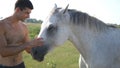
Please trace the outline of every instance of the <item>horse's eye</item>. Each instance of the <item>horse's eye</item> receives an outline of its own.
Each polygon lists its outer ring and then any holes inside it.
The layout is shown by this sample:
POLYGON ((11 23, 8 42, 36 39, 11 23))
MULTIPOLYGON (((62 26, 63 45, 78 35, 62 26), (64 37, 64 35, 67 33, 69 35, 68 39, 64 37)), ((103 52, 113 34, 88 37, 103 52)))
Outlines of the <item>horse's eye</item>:
POLYGON ((48 31, 53 31, 55 28, 55 26, 51 24, 50 26, 49 24, 48 31))

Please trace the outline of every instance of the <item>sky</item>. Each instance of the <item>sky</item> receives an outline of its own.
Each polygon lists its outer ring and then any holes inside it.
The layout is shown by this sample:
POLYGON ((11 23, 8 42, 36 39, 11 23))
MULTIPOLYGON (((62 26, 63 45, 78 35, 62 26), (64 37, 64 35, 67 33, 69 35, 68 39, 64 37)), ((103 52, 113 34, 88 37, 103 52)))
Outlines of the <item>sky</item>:
MULTIPOLYGON (((91 16, 93 16, 97 18, 105 23, 118 24, 120 24, 120 0, 31 0, 32 4, 33 2, 34 8, 35 9, 33 9, 31 14, 30 17, 33 18, 40 20, 43 20, 44 21, 56 3, 58 7, 64 8, 68 5, 66 4, 69 4, 69 7, 67 8, 72 9, 76 9, 76 10, 84 12, 90 15, 91 16)), ((0 0, 0 17, 3 17, 4 18, 12 15, 14 11, 14 5, 16 1, 17 0, 0 0)))

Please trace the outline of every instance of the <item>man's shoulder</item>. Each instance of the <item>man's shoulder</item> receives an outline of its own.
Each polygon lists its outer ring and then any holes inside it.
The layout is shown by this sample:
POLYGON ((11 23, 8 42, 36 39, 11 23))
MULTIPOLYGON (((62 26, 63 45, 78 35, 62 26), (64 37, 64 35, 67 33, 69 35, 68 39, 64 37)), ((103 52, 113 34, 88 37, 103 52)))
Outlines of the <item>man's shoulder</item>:
POLYGON ((28 30, 28 26, 25 22, 21 22, 22 27, 26 33, 27 32, 30 30, 28 30))
POLYGON ((3 28, 5 25, 4 20, 0 20, 0 28, 3 28))
POLYGON ((2 26, 6 24, 7 18, 0 20, 0 25, 2 25, 2 26))
POLYGON ((7 22, 6 24, 7 20, 6 18, 2 20, 0 20, 0 32, 4 31, 2 32, 4 32, 7 27, 7 22))
POLYGON ((5 28, 6 28, 6 26, 8 22, 8 20, 6 19, 2 19, 4 20, 0 20, 0 27, 5 28))
POLYGON ((27 28, 27 24, 24 22, 20 22, 22 26, 22 27, 27 28))

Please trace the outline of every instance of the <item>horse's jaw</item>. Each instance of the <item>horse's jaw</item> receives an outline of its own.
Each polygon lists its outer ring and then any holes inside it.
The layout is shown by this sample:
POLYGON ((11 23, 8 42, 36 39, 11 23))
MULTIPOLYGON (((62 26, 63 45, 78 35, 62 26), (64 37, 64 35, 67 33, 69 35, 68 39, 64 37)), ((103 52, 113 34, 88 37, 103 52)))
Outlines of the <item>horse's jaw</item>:
POLYGON ((41 46, 32 48, 31 54, 34 59, 41 62, 42 61, 43 61, 45 56, 48 52, 49 51, 49 47, 47 45, 43 45, 41 46))

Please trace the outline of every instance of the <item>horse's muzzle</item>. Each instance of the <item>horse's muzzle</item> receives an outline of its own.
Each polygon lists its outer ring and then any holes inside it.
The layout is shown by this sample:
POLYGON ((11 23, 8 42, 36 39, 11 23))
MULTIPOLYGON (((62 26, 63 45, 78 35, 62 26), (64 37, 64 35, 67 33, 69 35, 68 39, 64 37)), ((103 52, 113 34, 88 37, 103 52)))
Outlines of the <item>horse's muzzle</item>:
POLYGON ((42 61, 44 60, 44 56, 48 53, 48 47, 44 45, 43 45, 41 46, 40 46, 32 48, 32 52, 31 50, 32 53, 31 54, 34 59, 41 62, 42 61))

